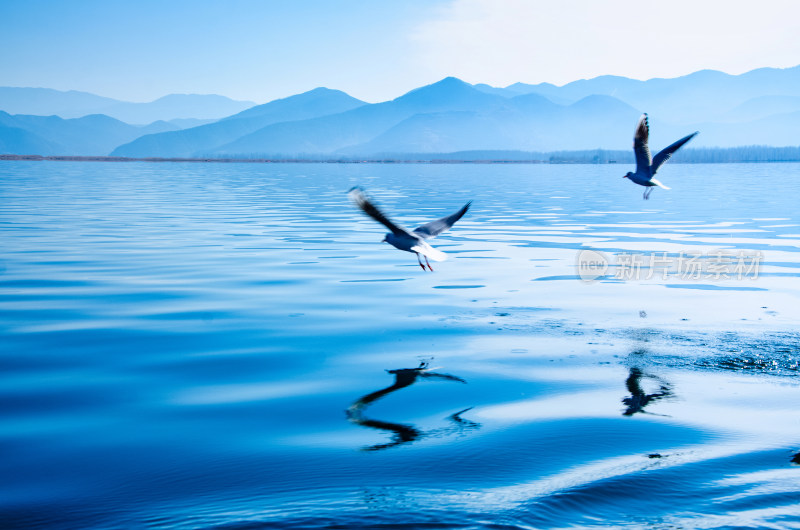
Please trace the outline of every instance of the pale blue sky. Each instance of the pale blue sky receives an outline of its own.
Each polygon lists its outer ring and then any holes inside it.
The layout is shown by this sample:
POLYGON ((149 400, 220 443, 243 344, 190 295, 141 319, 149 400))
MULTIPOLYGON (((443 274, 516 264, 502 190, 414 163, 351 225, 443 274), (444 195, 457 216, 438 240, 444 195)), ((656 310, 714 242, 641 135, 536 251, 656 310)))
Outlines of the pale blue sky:
POLYGON ((260 103, 322 86, 344 90, 356 97, 373 102, 394 98, 410 89, 453 75, 472 83, 483 82, 502 87, 517 81, 562 83, 609 73, 641 79, 679 76, 707 67, 737 74, 762 66, 785 67, 800 65, 800 2, 793 0, 762 0, 746 4, 701 0, 672 0, 668 3, 639 0, 572 0, 550 1, 520 0, 296 0, 292 1, 242 0, 124 0, 0 0, 0 86, 39 86, 63 90, 74 89, 132 101, 148 101, 169 93, 215 93, 260 103))

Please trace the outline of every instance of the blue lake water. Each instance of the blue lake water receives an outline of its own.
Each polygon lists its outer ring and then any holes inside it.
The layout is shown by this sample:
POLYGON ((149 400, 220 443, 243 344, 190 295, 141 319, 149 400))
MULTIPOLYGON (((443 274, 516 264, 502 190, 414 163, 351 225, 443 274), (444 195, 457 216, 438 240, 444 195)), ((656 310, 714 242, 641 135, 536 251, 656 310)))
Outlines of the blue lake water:
POLYGON ((800 178, 799 164, 666 165, 658 177, 673 190, 657 190, 644 202, 641 188, 621 178, 630 168, 614 165, 189 164, 1 162, 0 172, 0 528, 220 528, 679 528, 800 527, 800 332, 800 178), (422 271, 413 256, 380 243, 386 230, 349 204, 347 189, 362 185, 390 217, 410 228, 455 211, 468 200, 475 200, 466 217, 431 243, 451 258, 422 271), (747 270, 708 268, 693 276, 657 267, 697 253, 705 265, 748 266, 747 270), (584 281, 576 264, 585 249, 606 257, 611 267, 593 281, 584 281))

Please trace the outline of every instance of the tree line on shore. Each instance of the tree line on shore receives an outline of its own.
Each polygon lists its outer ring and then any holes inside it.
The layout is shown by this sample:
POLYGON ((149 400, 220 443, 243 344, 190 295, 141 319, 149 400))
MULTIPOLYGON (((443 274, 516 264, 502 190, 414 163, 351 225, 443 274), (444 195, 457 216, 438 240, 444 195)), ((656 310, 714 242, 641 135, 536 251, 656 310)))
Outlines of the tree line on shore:
MULTIPOLYGON (((104 161, 119 162, 134 161, 157 162, 278 162, 377 163, 545 163, 556 164, 635 164, 633 151, 595 149, 589 150, 541 152, 517 151, 465 151, 450 153, 388 153, 366 158, 351 156, 319 155, 313 154, 288 157, 280 154, 244 154, 226 157, 211 156, 194 158, 96 156, 51 156, 0 154, 0 160, 65 161, 104 161)), ((751 163, 774 162, 800 162, 800 146, 775 147, 767 146, 743 146, 728 148, 704 148, 684 149, 675 154, 670 163, 751 163)))

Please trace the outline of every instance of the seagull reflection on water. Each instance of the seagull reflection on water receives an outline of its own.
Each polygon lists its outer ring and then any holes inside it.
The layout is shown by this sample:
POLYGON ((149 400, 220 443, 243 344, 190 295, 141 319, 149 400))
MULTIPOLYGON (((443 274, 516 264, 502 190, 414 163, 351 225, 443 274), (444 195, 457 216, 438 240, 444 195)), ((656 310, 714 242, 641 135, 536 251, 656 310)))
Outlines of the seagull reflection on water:
POLYGON ((434 378, 466 383, 464 379, 453 375, 433 372, 428 366, 428 361, 422 361, 417 368, 386 370, 395 376, 394 384, 366 395, 352 403, 346 412, 349 421, 356 424, 380 430, 389 431, 393 433, 391 442, 365 447, 364 451, 375 451, 389 448, 412 442, 423 437, 454 434, 461 431, 479 428, 480 424, 465 419, 460 416, 473 407, 462 410, 451 415, 447 419, 453 423, 450 427, 424 432, 411 425, 401 424, 368 418, 363 415, 364 409, 373 402, 393 392, 409 386, 421 378, 434 378))
POLYGON ((628 407, 623 413, 624 416, 631 416, 637 413, 655 414, 650 412, 645 411, 644 408, 653 402, 673 395, 671 387, 668 383, 659 377, 645 373, 640 369, 636 367, 631 367, 625 383, 626 387, 631 395, 622 399, 622 403, 628 407), (659 386, 658 392, 648 393, 642 388, 642 378, 647 378, 657 381, 659 386))

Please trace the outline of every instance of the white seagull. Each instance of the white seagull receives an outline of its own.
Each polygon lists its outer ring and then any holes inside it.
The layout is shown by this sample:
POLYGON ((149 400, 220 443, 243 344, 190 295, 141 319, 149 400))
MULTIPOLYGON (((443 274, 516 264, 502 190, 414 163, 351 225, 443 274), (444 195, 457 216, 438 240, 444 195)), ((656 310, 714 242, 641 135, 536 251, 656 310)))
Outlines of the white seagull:
POLYGON ((648 144, 649 130, 648 117, 646 113, 641 116, 636 128, 633 147, 636 161, 636 173, 629 172, 622 178, 627 178, 639 185, 646 187, 642 198, 648 199, 653 187, 657 186, 666 189, 671 189, 654 178, 658 169, 681 147, 699 133, 695 132, 679 140, 660 151, 652 160, 648 144))
POLYGON ((419 227, 410 232, 392 222, 372 203, 360 187, 354 187, 349 190, 348 194, 352 201, 363 211, 375 220, 387 227, 390 231, 383 240, 398 249, 416 254, 420 266, 425 270, 425 266, 420 259, 421 254, 424 258, 429 270, 433 271, 428 258, 438 261, 443 261, 448 258, 444 253, 430 246, 426 240, 434 237, 448 229, 465 214, 471 205, 471 201, 467 202, 460 210, 446 217, 430 222, 419 227))

